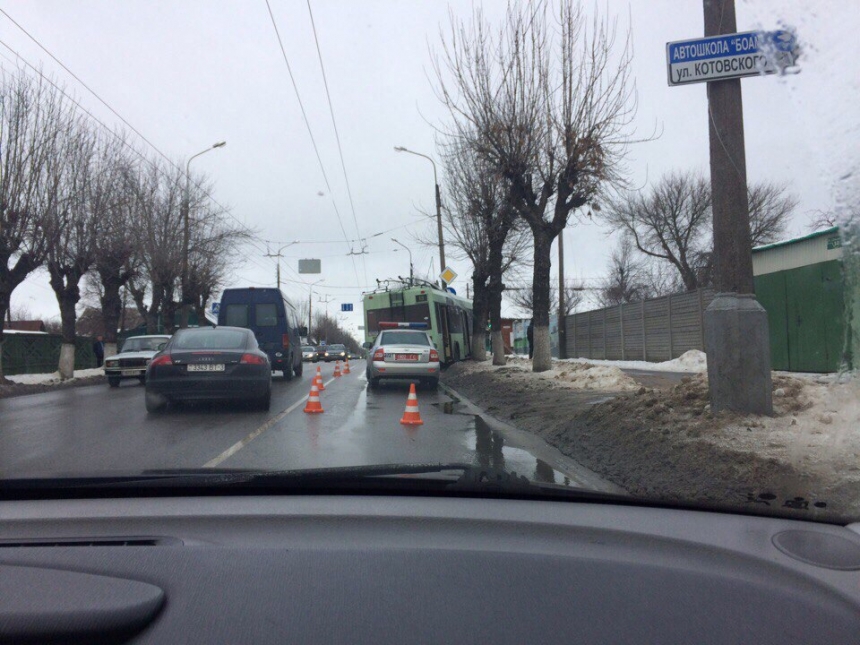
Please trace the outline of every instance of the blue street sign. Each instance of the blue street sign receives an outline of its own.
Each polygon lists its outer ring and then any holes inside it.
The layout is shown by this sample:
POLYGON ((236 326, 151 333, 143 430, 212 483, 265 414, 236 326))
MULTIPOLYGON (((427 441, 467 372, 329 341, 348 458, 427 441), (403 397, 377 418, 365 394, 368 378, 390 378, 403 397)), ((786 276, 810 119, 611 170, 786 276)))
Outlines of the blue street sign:
POLYGON ((780 73, 788 67, 794 66, 799 52, 797 41, 793 33, 783 30, 769 32, 761 31, 746 32, 667 43, 668 85, 672 86, 766 74, 780 73))
POLYGON ((212 303, 211 304, 211 312, 216 315, 219 314, 220 310, 220 302, 214 302, 212 303))
POLYGON ((353 304, 351 303, 342 303, 341 306, 341 311, 344 312, 352 312, 353 310, 353 304))

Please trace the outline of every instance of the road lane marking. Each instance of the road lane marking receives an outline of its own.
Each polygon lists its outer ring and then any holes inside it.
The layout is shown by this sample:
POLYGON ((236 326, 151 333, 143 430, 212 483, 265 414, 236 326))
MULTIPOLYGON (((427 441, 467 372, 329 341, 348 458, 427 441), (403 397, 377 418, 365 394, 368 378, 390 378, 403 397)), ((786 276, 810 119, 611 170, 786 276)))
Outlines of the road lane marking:
MULTIPOLYGON (((249 434, 248 436, 236 443, 216 457, 204 464, 203 468, 213 468, 219 465, 242 449, 259 436, 272 427, 301 405, 306 402, 307 397, 304 397, 275 416, 249 434)), ((328 382, 324 382, 324 386, 329 386, 336 378, 331 378, 328 382)))

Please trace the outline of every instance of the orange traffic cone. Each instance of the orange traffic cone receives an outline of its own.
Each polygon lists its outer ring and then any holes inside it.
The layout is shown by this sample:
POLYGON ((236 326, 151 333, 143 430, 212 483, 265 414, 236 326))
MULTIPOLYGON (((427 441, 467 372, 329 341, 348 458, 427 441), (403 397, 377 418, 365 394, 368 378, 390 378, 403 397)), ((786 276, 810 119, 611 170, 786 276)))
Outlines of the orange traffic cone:
POLYGON ((324 411, 321 405, 319 395, 319 391, 316 383, 312 383, 310 392, 304 411, 306 413, 323 413, 324 411))
POLYGON ((347 375, 351 373, 348 358, 345 362, 344 366, 343 375, 347 375))
POLYGON ((341 377, 342 375, 340 368, 340 361, 336 361, 335 371, 334 369, 333 377, 341 377))
POLYGON ((325 387, 323 383, 320 366, 318 366, 316 375, 314 379, 319 391, 324 391, 325 387))
POLYGON ((415 385, 414 383, 410 384, 410 389, 404 414, 400 422, 402 425, 422 425, 423 421, 420 416, 415 385))

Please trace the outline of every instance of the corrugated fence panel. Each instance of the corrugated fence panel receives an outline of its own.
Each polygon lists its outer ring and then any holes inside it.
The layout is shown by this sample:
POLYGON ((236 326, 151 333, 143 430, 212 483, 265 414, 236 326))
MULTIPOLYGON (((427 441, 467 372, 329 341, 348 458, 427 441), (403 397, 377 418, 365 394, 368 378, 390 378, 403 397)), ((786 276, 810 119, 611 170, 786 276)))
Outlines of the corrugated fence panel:
POLYGON ((598 359, 663 361, 675 358, 692 349, 703 350, 703 313, 714 297, 714 291, 710 288, 640 302, 575 314, 566 318, 567 356, 598 359))

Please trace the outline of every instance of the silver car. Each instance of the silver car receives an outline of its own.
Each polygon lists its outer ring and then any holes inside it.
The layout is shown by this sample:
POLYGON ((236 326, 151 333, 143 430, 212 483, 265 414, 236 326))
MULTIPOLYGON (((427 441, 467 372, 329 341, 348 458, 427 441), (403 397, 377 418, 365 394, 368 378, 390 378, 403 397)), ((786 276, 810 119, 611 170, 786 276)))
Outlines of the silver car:
POLYGON ((131 378, 139 379, 142 384, 145 380, 146 368, 153 356, 164 348, 172 336, 166 335, 148 335, 130 337, 126 339, 119 353, 105 359, 103 367, 110 387, 118 387, 122 379, 131 378))
POLYGON ((377 388, 382 379, 398 379, 414 381, 428 385, 434 389, 438 387, 440 371, 440 357, 429 334, 424 330, 405 328, 383 329, 369 349, 366 373, 369 385, 373 389, 377 388))

